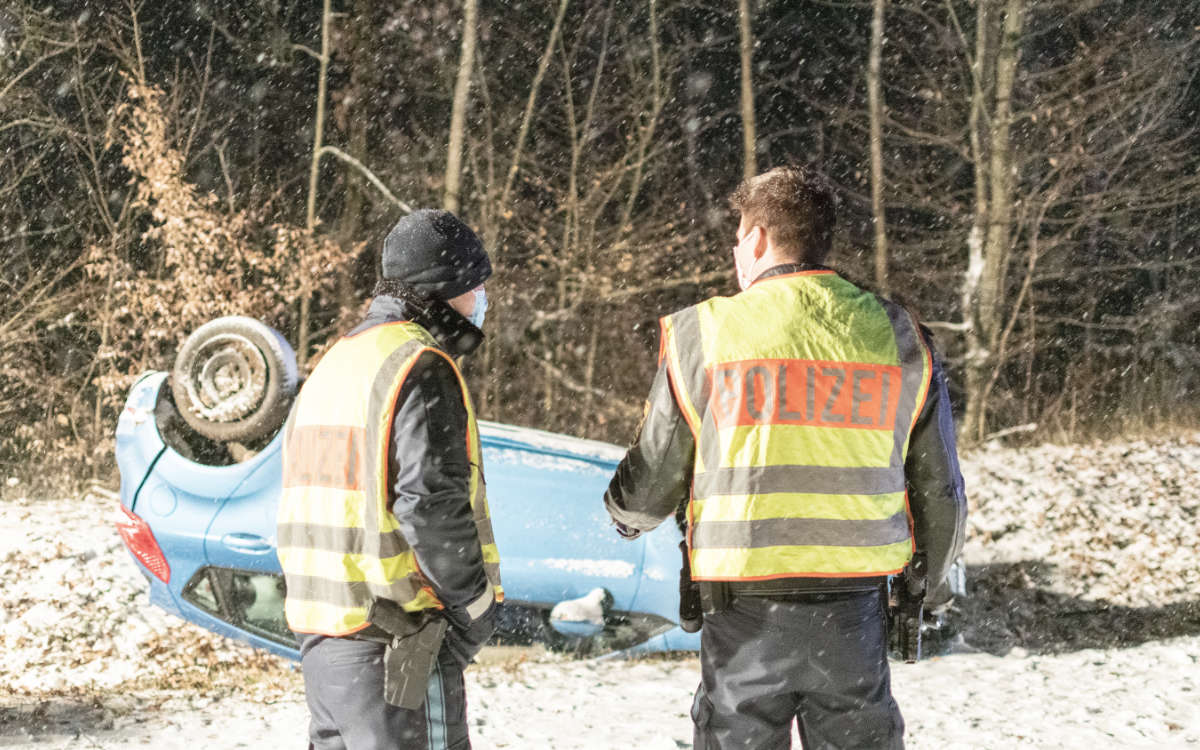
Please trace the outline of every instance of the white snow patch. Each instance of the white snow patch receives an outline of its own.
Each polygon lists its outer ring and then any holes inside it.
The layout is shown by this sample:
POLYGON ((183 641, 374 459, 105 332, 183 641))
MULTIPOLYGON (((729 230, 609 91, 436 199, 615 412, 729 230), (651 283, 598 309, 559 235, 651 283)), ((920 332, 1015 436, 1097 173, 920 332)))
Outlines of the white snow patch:
POLYGON ((547 567, 577 573, 590 577, 611 578, 629 578, 635 573, 635 567, 632 563, 622 560, 563 559, 547 558, 539 562, 547 567))
POLYGON ((1052 563, 1054 584, 1060 593, 1134 608, 1195 600, 1200 585, 1200 492, 1200 433, 1154 442, 1141 440, 1066 446, 1046 445, 1023 449, 989 447, 970 455, 962 464, 970 506, 965 557, 969 565, 1039 560, 1052 563))
POLYGON ((605 477, 611 476, 611 469, 587 461, 565 457, 558 455, 518 449, 485 447, 483 451, 485 472, 492 466, 499 464, 508 465, 519 465, 541 471, 550 471, 570 473, 577 475, 591 475, 605 477))
POLYGON ((619 461, 625 454, 625 449, 610 443, 568 436, 527 427, 522 427, 485 421, 480 421, 479 426, 481 435, 521 442, 535 448, 566 453, 572 453, 584 458, 594 458, 609 461, 619 461))
POLYGON ((679 571, 668 571, 654 565, 644 568, 644 575, 651 580, 659 581, 676 579, 679 575, 679 571))

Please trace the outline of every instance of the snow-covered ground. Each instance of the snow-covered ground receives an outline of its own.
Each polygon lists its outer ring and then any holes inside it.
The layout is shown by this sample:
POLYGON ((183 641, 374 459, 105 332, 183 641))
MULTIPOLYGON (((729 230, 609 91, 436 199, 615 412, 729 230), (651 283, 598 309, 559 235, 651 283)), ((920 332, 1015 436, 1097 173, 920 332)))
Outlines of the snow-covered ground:
MULTIPOLYGON (((1055 656, 956 655, 910 665, 893 665, 894 691, 907 723, 907 747, 916 749, 973 748, 1181 748, 1200 744, 1200 675, 1195 661, 1200 655, 1200 638, 1188 637, 1126 649, 1086 650, 1055 656)), ((672 750, 691 746, 691 723, 687 713, 700 670, 696 659, 599 661, 562 662, 554 659, 474 668, 468 673, 469 713, 475 750, 498 748, 606 750, 621 748, 672 750)), ((14 708, 1 709, 0 746, 71 750, 90 748, 303 748, 307 713, 298 687, 266 701, 236 695, 220 699, 185 696, 133 698, 75 701, 17 702, 14 708)))
MULTIPOLYGON (((906 719, 909 748, 1081 747, 1200 747, 1200 492, 1200 434, 1165 440, 1017 450, 991 447, 969 456, 964 465, 972 508, 967 549, 970 596, 947 615, 959 635, 944 655, 913 665, 893 664, 894 690, 906 719)), ((67 500, 0 502, 0 746, 38 748, 303 748, 306 717, 300 675, 286 662, 235 644, 164 615, 147 603, 142 581, 112 527, 113 501, 92 497, 67 500)), ((689 707, 700 669, 694 656, 575 660, 533 650, 488 649, 468 674, 469 712, 475 748, 689 748, 689 707)))

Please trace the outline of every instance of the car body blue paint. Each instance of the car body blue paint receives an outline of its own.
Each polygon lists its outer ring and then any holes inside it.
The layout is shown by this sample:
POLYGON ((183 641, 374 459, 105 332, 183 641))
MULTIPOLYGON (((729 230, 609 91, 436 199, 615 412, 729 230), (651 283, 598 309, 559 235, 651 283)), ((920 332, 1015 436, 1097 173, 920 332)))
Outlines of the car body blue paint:
MULTIPOLYGON (((653 615, 673 623, 678 623, 679 530, 669 522, 631 542, 618 538, 600 501, 622 452, 617 446, 534 430, 481 422, 485 478, 507 601, 548 607, 601 587, 613 594, 613 612, 653 615)), ((131 389, 116 432, 116 457, 121 476, 121 504, 148 523, 171 568, 169 584, 148 574, 151 603, 210 630, 295 660, 297 650, 222 620, 183 598, 184 587, 205 565, 268 574, 281 573, 276 553, 275 518, 281 475, 281 433, 251 460, 227 466, 205 466, 189 460, 164 443, 155 422, 154 407, 167 373, 145 374, 131 389)), ((697 650, 699 635, 685 633, 676 626, 633 647, 636 651, 697 650)))

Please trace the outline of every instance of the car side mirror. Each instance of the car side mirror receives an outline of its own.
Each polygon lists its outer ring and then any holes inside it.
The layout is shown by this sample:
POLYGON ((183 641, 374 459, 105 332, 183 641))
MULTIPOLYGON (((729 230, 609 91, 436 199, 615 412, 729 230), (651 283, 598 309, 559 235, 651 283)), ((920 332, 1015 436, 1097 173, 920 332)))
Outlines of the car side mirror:
POLYGON ((576 637, 591 637, 599 634, 604 629, 608 612, 612 605, 613 597, 605 588, 595 588, 583 597, 559 602, 550 612, 549 625, 560 634, 576 637))

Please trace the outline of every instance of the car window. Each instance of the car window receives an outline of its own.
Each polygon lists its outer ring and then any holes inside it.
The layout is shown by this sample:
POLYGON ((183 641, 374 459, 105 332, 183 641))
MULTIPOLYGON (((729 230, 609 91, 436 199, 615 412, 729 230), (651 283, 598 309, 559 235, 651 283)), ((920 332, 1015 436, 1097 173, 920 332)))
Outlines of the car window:
POLYGON ((286 590, 283 578, 277 575, 245 572, 234 572, 231 579, 232 601, 235 614, 247 628, 264 635, 287 639, 294 643, 294 637, 286 622, 284 607, 286 590))
POLYGON ((292 647, 298 645, 295 636, 287 626, 284 608, 286 589, 283 577, 279 575, 217 567, 205 567, 200 570, 184 588, 183 597, 189 603, 249 633, 292 647))
POLYGON ((189 602, 214 615, 221 616, 221 611, 208 569, 203 569, 193 577, 184 589, 183 596, 189 602))

